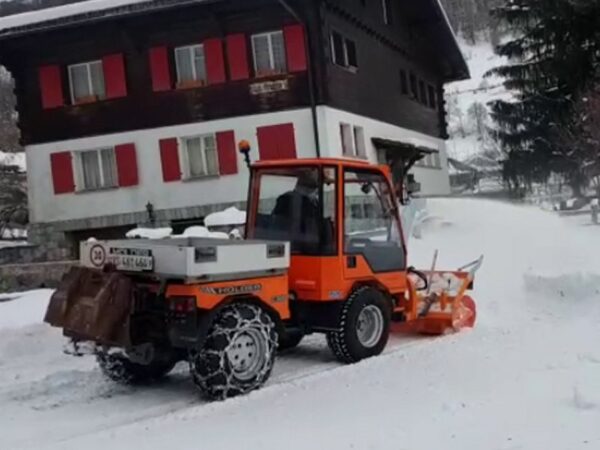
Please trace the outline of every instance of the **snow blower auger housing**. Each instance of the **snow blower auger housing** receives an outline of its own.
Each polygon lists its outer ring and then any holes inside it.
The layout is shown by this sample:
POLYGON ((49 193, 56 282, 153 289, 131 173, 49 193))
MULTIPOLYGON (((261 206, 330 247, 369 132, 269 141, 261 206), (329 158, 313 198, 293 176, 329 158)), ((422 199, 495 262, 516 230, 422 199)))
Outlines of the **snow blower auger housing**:
POLYGON ((428 334, 440 334, 474 325, 476 316, 475 302, 464 293, 472 288, 474 275, 481 264, 481 258, 462 270, 447 272, 435 271, 420 272, 409 267, 397 200, 389 168, 356 161, 332 159, 309 159, 260 162, 252 165, 245 240, 182 239, 101 241, 81 243, 81 264, 68 273, 51 300, 45 320, 60 329, 80 348, 81 343, 92 349, 104 374, 120 382, 147 382, 166 376, 178 361, 188 360, 194 381, 206 397, 220 399, 242 394, 263 386, 271 373, 277 350, 293 348, 309 333, 325 333, 330 348, 337 359, 350 364, 383 352, 394 322, 406 330, 428 334))

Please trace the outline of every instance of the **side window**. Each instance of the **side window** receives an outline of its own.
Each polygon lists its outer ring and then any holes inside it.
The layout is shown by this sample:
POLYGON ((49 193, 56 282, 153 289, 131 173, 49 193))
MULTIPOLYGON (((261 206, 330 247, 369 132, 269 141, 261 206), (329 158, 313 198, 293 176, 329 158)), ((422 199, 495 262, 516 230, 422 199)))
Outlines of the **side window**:
POLYGON ((89 103, 106 98, 105 82, 102 61, 93 61, 72 65, 68 69, 72 104, 89 103))
POLYGON ((88 191, 112 188, 117 186, 117 168, 114 148, 103 148, 103 149, 74 152, 77 163, 77 191, 88 191))
POLYGON ((287 65, 285 49, 284 36, 282 31, 275 31, 266 33, 254 35, 252 37, 252 42, 255 72, 257 77, 267 76, 285 73, 287 70, 287 65))
POLYGON ((344 194, 345 208, 345 223, 344 227, 346 244, 346 249, 354 242, 374 242, 387 243, 393 246, 401 246, 400 230, 394 216, 395 207, 387 181, 382 175, 376 173, 359 171, 353 171, 347 170, 344 179, 345 190, 344 194))
POLYGON ((251 233, 251 237, 259 239, 289 241, 293 254, 310 255, 328 255, 335 254, 336 246, 336 183, 337 177, 335 168, 325 168, 321 171, 316 167, 299 168, 295 167, 288 169, 283 168, 265 171, 259 175, 259 194, 254 229, 251 233))
POLYGON ((204 49, 204 45, 189 46, 179 47, 175 49, 175 57, 177 76, 177 87, 186 87, 197 86, 206 84, 207 79, 204 49))
POLYGON ((183 138, 181 140, 184 153, 183 158, 186 164, 184 165, 185 177, 189 179, 206 177, 219 175, 218 158, 217 153, 215 136, 211 134, 207 135, 183 138))

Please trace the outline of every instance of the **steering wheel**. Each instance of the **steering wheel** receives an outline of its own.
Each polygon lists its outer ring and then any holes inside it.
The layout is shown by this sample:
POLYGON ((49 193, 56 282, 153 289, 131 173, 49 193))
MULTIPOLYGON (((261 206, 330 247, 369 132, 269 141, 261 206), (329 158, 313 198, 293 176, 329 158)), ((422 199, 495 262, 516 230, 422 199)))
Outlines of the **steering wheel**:
POLYGON ((429 287, 429 282, 427 276, 422 272, 417 270, 413 267, 412 266, 407 269, 408 274, 413 274, 419 278, 423 283, 423 286, 417 288, 417 291, 423 291, 428 289, 429 287))

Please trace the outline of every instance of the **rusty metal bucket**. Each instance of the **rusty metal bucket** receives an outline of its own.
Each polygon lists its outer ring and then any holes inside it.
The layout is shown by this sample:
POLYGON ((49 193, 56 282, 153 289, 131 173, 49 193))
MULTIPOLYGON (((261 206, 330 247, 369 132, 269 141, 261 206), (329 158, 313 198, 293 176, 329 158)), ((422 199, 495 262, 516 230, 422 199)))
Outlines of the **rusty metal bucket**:
POLYGON ((129 330, 129 320, 133 305, 133 288, 132 281, 127 277, 116 272, 108 273, 98 270, 79 267, 74 267, 66 274, 57 290, 51 298, 44 321, 55 327, 62 328, 65 335, 73 338, 78 341, 90 341, 109 346, 128 347, 131 341, 129 330))

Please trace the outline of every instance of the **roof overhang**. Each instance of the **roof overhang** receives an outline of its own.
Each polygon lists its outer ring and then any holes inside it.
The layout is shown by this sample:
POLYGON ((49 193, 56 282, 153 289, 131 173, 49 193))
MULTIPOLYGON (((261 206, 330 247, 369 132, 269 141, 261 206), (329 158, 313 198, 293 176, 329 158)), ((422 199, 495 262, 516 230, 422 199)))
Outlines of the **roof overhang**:
POLYGON ((76 26, 119 18, 140 15, 200 4, 204 4, 221 2, 224 0, 89 0, 64 5, 0 18, 0 41, 21 36, 76 26))
POLYGON ((422 0, 411 2, 404 2, 405 6, 410 14, 412 27, 416 30, 422 30, 430 44, 430 47, 438 61, 441 67, 445 82, 461 81, 470 78, 470 72, 467 63, 461 50, 455 33, 444 8, 439 0, 422 0))

